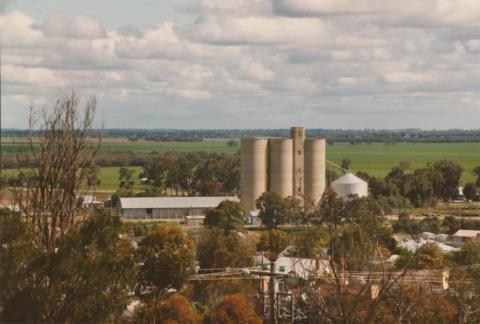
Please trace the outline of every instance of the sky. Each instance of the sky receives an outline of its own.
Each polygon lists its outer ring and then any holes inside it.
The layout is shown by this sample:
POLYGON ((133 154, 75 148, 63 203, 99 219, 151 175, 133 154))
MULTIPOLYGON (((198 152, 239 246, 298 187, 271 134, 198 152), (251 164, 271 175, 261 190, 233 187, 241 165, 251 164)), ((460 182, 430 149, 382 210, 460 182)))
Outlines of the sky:
POLYGON ((97 120, 103 122, 106 128, 284 128, 295 125, 311 128, 377 129, 420 128, 425 129, 480 128, 480 0, 134 0, 0 0, 0 34, 2 45, 2 128, 26 128, 30 106, 37 110, 51 107, 59 95, 74 91, 83 98, 93 94, 98 98, 97 120))

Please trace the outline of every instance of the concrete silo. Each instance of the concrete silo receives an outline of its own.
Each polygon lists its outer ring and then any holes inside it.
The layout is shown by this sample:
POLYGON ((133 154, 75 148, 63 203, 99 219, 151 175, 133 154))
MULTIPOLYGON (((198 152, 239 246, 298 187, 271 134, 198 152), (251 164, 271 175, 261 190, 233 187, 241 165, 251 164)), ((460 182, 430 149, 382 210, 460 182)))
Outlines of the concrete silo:
POLYGON ((303 127, 291 127, 291 137, 293 141, 293 197, 298 198, 302 198, 304 193, 304 149, 305 131, 303 127))
POLYGON ((317 205, 319 201, 320 201, 325 190, 326 182, 325 176, 326 174, 325 166, 326 148, 326 144, 324 139, 306 139, 304 143, 304 203, 306 209, 310 209, 317 205))
POLYGON ((269 191, 276 193, 283 197, 292 196, 293 190, 293 146, 292 139, 286 139, 283 138, 279 139, 269 139, 268 155, 269 165, 268 174, 269 172, 269 191))
POLYGON ((356 195, 359 197, 364 197, 368 196, 368 183, 356 176, 351 173, 348 173, 343 176, 332 182, 331 187, 337 194, 340 198, 347 199, 351 195, 356 195))
POLYGON ((241 198, 244 209, 247 213, 256 209, 255 202, 267 189, 267 150, 268 140, 259 138, 246 138, 240 140, 241 188, 241 198))

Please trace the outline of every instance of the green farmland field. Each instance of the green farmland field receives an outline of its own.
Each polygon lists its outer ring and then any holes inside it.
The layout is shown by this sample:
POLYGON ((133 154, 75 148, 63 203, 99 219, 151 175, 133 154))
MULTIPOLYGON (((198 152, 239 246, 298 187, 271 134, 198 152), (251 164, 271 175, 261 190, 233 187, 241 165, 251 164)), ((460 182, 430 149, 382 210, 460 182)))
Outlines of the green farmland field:
MULTIPOLYGON (((344 157, 348 157, 352 161, 351 170, 356 171, 363 170, 374 176, 383 177, 394 166, 403 161, 408 161, 411 165, 410 170, 424 166, 429 162, 434 162, 440 160, 452 160, 461 164, 465 170, 462 180, 462 184, 474 180, 471 170, 480 163, 480 143, 464 143, 432 144, 428 143, 416 144, 405 143, 395 144, 358 144, 339 143, 327 146, 327 159, 339 165, 344 157)), ((123 142, 116 143, 108 142, 102 145, 101 151, 131 151, 149 153, 153 151, 162 152, 170 151, 187 152, 201 151, 233 154, 238 151, 238 147, 230 147, 226 145, 226 141, 212 140, 207 140, 203 142, 123 142)), ((116 188, 118 184, 118 168, 102 168, 102 180, 101 189, 107 189, 116 188)), ((18 145, 8 144, 1 148, 7 151, 18 150, 18 145)), ((137 172, 135 176, 136 178, 141 168, 136 168, 137 172)))
MULTIPOLYGON (((105 167, 101 169, 101 182, 98 188, 97 187, 98 191, 114 191, 118 189, 118 172, 121 167, 105 167)), ((136 171, 133 177, 135 181, 134 191, 140 189, 143 187, 140 183, 138 176, 142 171, 142 167, 127 167, 136 171)), ((2 174, 13 175, 17 173, 17 169, 7 169, 2 171, 2 174)))
POLYGON ((410 170, 425 166, 429 162, 433 162, 441 160, 452 160, 462 165, 465 171, 462 180, 463 183, 473 181, 475 177, 470 173, 474 167, 480 165, 480 143, 463 143, 433 144, 429 143, 425 144, 411 144, 403 143, 391 145, 381 144, 366 144, 354 145, 342 143, 333 145, 327 146, 327 159, 335 163, 339 164, 344 157, 348 157, 352 162, 351 169, 355 171, 362 170, 367 172, 372 175, 381 177, 385 176, 392 167, 402 161, 406 161, 410 162, 410 170))
MULTIPOLYGON (((144 141, 138 142, 109 142, 106 140, 101 146, 100 151, 107 152, 116 152, 114 151, 149 153, 154 151, 159 152, 193 152, 202 151, 209 152, 233 154, 238 151, 238 147, 233 147, 227 146, 225 141, 216 141, 190 142, 148 142, 144 141)), ((27 145, 19 144, 6 143, 2 145, 2 151, 7 152, 23 152, 31 150, 27 145)))

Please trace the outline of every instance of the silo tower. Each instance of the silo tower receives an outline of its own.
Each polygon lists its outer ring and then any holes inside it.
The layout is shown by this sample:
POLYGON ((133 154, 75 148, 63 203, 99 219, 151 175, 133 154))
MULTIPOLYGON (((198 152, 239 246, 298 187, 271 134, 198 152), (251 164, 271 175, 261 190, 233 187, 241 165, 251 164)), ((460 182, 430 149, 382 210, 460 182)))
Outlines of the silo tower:
POLYGON ((304 147, 305 152, 304 163, 304 204, 306 211, 311 210, 318 204, 322 197, 325 190, 326 183, 325 179, 326 173, 325 163, 326 149, 326 144, 324 139, 306 139, 304 147))
POLYGON ((285 198, 292 195, 293 189, 293 163, 292 152, 293 148, 292 139, 280 138, 276 139, 269 139, 268 155, 269 165, 269 185, 268 190, 277 194, 285 198))
POLYGON ((304 149, 305 131, 303 127, 291 127, 291 137, 293 141, 293 197, 301 199, 304 193, 304 149))
POLYGON ((241 198, 245 212, 256 210, 255 202, 257 198, 261 196, 267 189, 267 148, 268 140, 261 138, 245 138, 240 140, 241 186, 241 198))

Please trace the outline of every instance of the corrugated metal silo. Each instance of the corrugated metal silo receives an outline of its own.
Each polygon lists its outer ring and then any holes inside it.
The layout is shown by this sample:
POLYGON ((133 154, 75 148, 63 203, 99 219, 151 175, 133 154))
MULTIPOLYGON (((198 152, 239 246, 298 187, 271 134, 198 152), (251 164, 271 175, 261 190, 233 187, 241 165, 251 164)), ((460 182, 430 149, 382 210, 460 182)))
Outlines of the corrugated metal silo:
POLYGON ((356 176, 351 173, 347 173, 347 174, 343 176, 332 182, 331 186, 334 192, 336 192, 339 197, 346 199, 351 195, 356 195, 359 197, 364 197, 368 196, 368 183, 356 176))
POLYGON ((306 139, 304 145, 304 152, 305 150, 304 159, 304 202, 306 210, 311 210, 320 201, 325 190, 326 183, 325 178, 326 144, 324 139, 306 139))
POLYGON ((268 140, 259 138, 245 138, 240 140, 241 178, 241 198, 244 209, 247 213, 256 209, 255 204, 256 199, 262 195, 267 189, 267 148, 268 140))
POLYGON ((283 197, 292 196, 293 192, 293 143, 292 139, 285 139, 269 139, 268 158, 269 156, 269 191, 276 193, 283 197))

